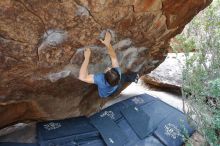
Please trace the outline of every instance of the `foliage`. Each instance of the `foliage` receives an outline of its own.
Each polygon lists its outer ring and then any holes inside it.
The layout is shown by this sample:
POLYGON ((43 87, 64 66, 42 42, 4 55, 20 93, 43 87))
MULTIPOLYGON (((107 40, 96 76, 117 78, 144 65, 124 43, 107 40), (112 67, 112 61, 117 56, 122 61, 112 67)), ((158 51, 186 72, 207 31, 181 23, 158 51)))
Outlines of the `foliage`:
POLYGON ((185 68, 183 72, 183 85, 182 90, 183 96, 186 102, 190 105, 188 112, 189 116, 193 119, 197 126, 199 132, 203 134, 207 141, 207 144, 214 146, 220 145, 220 10, 219 8, 220 4, 220 0, 213 0, 212 4, 207 8, 196 16, 186 27, 182 33, 176 37, 177 43, 173 44, 174 50, 179 50, 180 48, 186 52, 186 63, 185 68), (189 53, 194 50, 194 53, 189 53))

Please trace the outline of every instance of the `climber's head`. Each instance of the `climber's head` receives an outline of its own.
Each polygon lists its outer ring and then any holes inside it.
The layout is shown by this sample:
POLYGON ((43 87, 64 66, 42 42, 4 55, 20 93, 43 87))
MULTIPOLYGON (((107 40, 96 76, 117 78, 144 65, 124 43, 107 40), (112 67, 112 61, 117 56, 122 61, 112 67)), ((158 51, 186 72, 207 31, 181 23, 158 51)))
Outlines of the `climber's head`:
POLYGON ((118 72, 115 68, 110 68, 108 67, 105 71, 105 78, 110 85, 113 86, 118 85, 120 80, 120 76, 118 72))

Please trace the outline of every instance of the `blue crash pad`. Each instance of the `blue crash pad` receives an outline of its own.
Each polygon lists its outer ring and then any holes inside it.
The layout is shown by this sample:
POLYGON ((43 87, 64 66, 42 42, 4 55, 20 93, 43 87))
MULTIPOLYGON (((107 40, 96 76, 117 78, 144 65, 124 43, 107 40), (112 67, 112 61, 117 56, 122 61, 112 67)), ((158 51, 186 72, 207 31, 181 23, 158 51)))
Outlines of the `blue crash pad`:
POLYGON ((97 114, 91 117, 90 118, 91 123, 97 128, 106 144, 109 146, 121 146, 125 145, 128 141, 128 139, 126 135, 125 134, 115 122, 108 116, 107 116, 100 114, 101 115, 97 114))
POLYGON ((71 118, 62 120, 58 120, 43 122, 37 124, 37 131, 38 141, 41 146, 46 146, 54 144, 54 145, 58 145, 65 144, 65 146, 74 146, 80 143, 82 144, 87 142, 88 138, 90 140, 94 140, 99 139, 100 136, 98 132, 95 127, 92 126, 87 117, 78 117, 76 118, 71 118))
MULTIPOLYGON (((106 146, 105 142, 100 138, 101 139, 93 140, 88 140, 85 144, 85 142, 82 144, 79 143, 80 146, 106 146)), ((77 144, 77 146, 78 146, 78 145, 77 144)))
POLYGON ((98 113, 92 116, 92 117, 96 116, 100 116, 100 115, 104 116, 108 116, 110 118, 114 121, 116 121, 121 118, 122 118, 121 110, 125 109, 126 108, 128 107, 124 105, 123 102, 119 102, 119 103, 114 104, 104 109, 98 113))
POLYGON ((134 130, 136 132, 140 139, 142 139, 148 136, 149 135, 147 131, 148 131, 149 127, 148 128, 149 122, 150 117, 145 113, 144 112, 142 109, 136 106, 132 106, 123 110, 122 111, 123 115, 130 125, 134 130))
MULTIPOLYGON (((136 144, 135 142, 135 146, 164 146, 158 139, 153 136, 150 136, 146 138, 137 142, 136 144)), ((128 145, 131 146, 133 145, 128 145)))
POLYGON ((37 146, 37 144, 29 143, 20 143, 6 142, 0 142, 0 146, 37 146))
MULTIPOLYGON (((166 123, 171 123, 179 128, 178 123, 177 117, 184 117, 184 114, 171 106, 158 99, 146 94, 141 94, 115 104, 111 106, 106 108, 99 112, 93 115, 88 118, 84 117, 73 118, 62 120, 58 120, 38 123, 37 126, 38 143, 42 146, 48 146, 52 145, 63 146, 129 146, 141 146, 145 145, 162 146, 174 146, 182 145, 183 141, 179 137, 175 139, 168 137, 164 133, 164 127, 168 124, 166 123)), ((187 130, 189 135, 193 134, 193 129, 187 124, 187 120, 183 118, 184 119, 183 124, 187 130)))
POLYGON ((120 120, 118 124, 123 131, 123 133, 124 131, 129 140, 128 143, 125 144, 125 146, 164 146, 157 138, 153 136, 149 136, 143 139, 140 139, 131 127, 127 122, 128 121, 121 119, 123 120, 120 120))
POLYGON ((125 105, 124 106, 128 107, 133 106, 141 106, 154 101, 157 100, 158 100, 158 99, 147 94, 139 94, 141 95, 137 95, 133 97, 126 100, 119 102, 125 105))
POLYGON ((162 142, 166 145, 169 146, 181 146, 183 143, 183 138, 184 134, 188 134, 186 135, 191 136, 194 131, 187 122, 187 119, 185 115, 181 112, 176 111, 171 114, 159 125, 157 129, 154 133, 155 136, 162 142))
POLYGON ((43 122, 41 122, 37 124, 38 138, 40 140, 46 140, 53 139, 61 137, 75 135, 77 134, 91 132, 96 131, 96 129, 89 123, 88 118, 84 117, 79 117, 75 118, 71 118, 62 120, 58 120, 43 122))
POLYGON ((148 127, 147 131, 143 131, 147 134, 145 135, 149 135, 154 132, 154 131, 163 120, 172 112, 176 112, 177 110, 163 102, 159 100, 156 100, 154 101, 141 106, 140 107, 149 117, 148 127))
POLYGON ((126 102, 126 103, 130 103, 130 106, 127 108, 123 108, 121 111, 121 112, 126 120, 136 133, 139 137, 141 139, 143 139, 153 133, 154 131, 163 120, 172 112, 176 112, 177 110, 163 102, 159 100, 148 95, 146 97, 142 95, 138 97, 139 98, 144 99, 146 100, 139 100, 143 102, 140 102, 138 102, 137 98, 137 97, 132 98, 127 101, 126 102), (135 99, 137 104, 134 104, 134 99, 135 99), (134 110, 135 108, 139 110, 138 111, 134 110), (148 101, 146 102, 143 101, 148 101))

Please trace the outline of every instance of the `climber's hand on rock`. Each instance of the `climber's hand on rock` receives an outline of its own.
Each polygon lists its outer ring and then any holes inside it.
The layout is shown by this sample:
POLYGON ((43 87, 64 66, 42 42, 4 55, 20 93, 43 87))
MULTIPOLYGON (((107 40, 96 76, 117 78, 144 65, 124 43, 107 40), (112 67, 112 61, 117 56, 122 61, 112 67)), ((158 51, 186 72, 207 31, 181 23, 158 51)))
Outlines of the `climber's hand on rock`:
POLYGON ((91 49, 90 48, 86 48, 84 51, 84 57, 86 58, 90 58, 91 53, 91 49))
POLYGON ((104 40, 100 39, 101 42, 107 47, 109 47, 111 40, 111 36, 110 32, 107 31, 105 35, 105 36, 104 40))

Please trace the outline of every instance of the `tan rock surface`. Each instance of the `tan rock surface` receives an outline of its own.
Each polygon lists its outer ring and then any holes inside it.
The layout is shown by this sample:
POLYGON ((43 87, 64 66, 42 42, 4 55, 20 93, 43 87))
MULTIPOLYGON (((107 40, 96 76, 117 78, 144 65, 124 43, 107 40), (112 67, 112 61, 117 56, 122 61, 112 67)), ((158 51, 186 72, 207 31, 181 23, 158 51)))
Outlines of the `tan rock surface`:
POLYGON ((56 119, 86 114, 90 114, 98 109, 102 101, 98 96, 96 87, 82 82, 77 79, 79 69, 83 59, 83 48, 87 47, 91 47, 92 51, 91 63, 89 69, 92 73, 103 71, 110 63, 107 52, 97 39, 102 38, 107 29, 112 33, 113 39, 112 44, 114 44, 121 66, 124 72, 131 71, 139 71, 141 75, 148 73, 160 64, 164 59, 168 49, 170 38, 181 32, 185 25, 201 10, 210 4, 211 0, 191 0, 181 1, 159 0, 89 0, 2 0, 0 2, 0 69, 1 73, 0 78, 0 113, 1 117, 0 128, 14 123, 31 120, 37 120, 56 119))
POLYGON ((148 74, 143 77, 144 82, 148 84, 153 85, 160 88, 167 89, 167 90, 180 93, 181 92, 182 82, 182 75, 183 69, 185 66, 186 55, 183 53, 168 53, 166 58, 163 63, 162 63, 155 69, 148 74))

